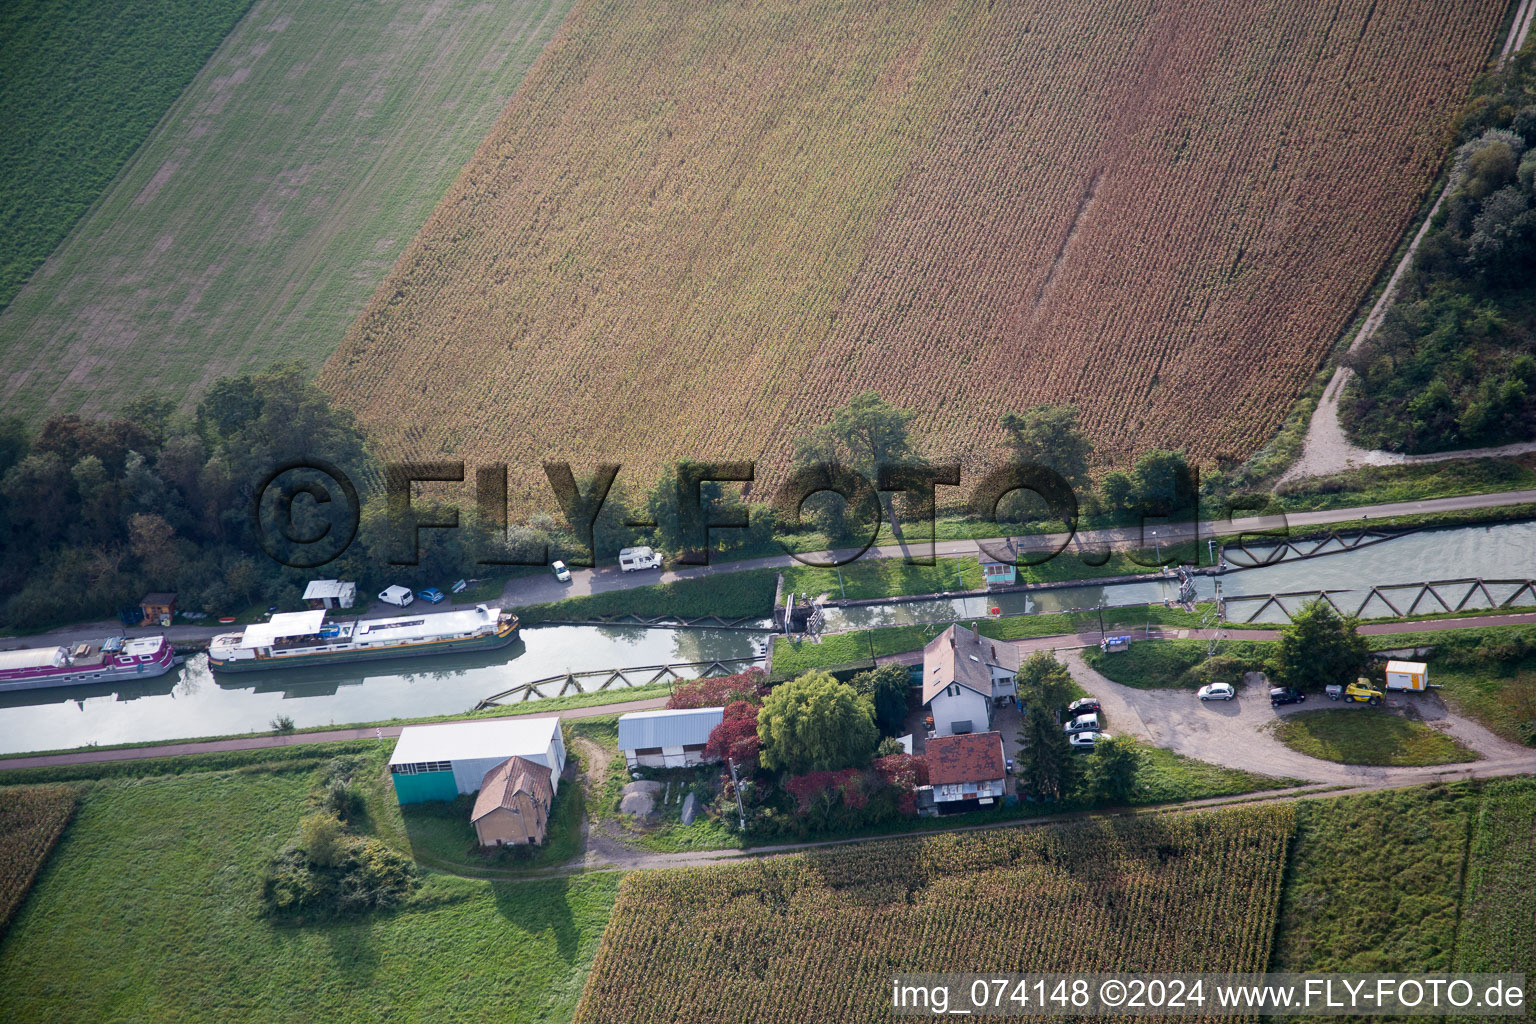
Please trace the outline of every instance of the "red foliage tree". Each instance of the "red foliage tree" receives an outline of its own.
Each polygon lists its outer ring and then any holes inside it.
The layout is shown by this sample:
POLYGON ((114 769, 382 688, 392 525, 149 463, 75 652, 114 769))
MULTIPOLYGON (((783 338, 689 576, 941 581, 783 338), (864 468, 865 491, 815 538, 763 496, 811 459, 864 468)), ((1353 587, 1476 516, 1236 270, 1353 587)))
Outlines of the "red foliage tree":
POLYGON ((784 784, 785 788, 796 800, 801 813, 808 812, 818 801, 824 801, 829 807, 846 798, 848 790, 857 786, 852 785, 861 773, 859 769, 851 768, 838 771, 813 772, 790 778, 784 784))
POLYGON ((670 709, 684 709, 726 706, 736 701, 745 701, 754 704, 759 703, 766 690, 766 673, 758 667, 752 667, 743 672, 729 676, 705 678, 682 683, 676 686, 667 704, 670 709))
POLYGON ((743 700, 738 700, 726 705, 721 723, 712 730, 704 751, 706 758, 733 759, 739 765, 756 763, 761 744, 757 731, 758 706, 743 700))
POLYGON ((898 791, 897 804, 898 810, 904 815, 913 815, 917 811, 915 788, 929 784, 928 765, 923 757, 902 753, 876 759, 872 767, 885 784, 898 791))

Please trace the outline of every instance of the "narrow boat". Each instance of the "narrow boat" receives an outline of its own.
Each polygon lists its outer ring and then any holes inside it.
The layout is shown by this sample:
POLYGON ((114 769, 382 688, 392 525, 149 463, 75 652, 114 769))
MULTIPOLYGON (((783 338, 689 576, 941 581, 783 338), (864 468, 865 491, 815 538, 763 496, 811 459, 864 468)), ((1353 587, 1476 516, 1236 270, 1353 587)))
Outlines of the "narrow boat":
POLYGON ((162 634, 130 639, 119 637, 108 638, 99 644, 82 643, 69 646, 58 646, 0 652, 0 691, 7 691, 152 678, 170 671, 177 662, 172 646, 162 634))
POLYGON ((494 649, 507 646, 517 638, 518 618, 482 604, 470 609, 431 614, 327 623, 324 610, 274 614, 268 622, 255 624, 239 632, 218 635, 210 642, 208 653, 210 668, 223 672, 253 671, 494 649))

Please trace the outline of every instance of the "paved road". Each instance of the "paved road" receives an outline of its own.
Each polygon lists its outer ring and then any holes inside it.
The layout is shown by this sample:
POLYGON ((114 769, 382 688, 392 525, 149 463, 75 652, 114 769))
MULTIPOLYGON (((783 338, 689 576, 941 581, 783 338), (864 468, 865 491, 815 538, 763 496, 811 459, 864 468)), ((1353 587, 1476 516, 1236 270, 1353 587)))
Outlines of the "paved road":
MULTIPOLYGON (((1328 525, 1365 525, 1392 517, 1536 503, 1536 489, 1517 491, 1398 502, 1378 505, 1198 523, 1168 524, 1157 528, 1157 541, 1164 545, 1287 527, 1293 530, 1328 525)), ((559 583, 550 573, 509 579, 502 598, 505 608, 554 601, 570 597, 627 590, 656 583, 701 578, 756 569, 785 568, 796 564, 852 560, 858 549, 839 549, 791 555, 778 555, 661 572, 624 573, 615 566, 573 570, 570 584, 559 583)), ((31 648, 100 640, 103 636, 167 634, 175 643, 206 640, 233 627, 178 625, 169 628, 137 627, 125 631, 114 621, 81 624, 45 634, 0 639, 0 649, 31 648)), ((1016 551, 1034 553, 1057 551, 1070 544, 1074 550, 1129 550, 1153 547, 1150 532, 1145 539, 1138 528, 1115 528, 1068 534, 1032 535, 1013 539, 1016 551)), ((976 557, 980 549, 975 540, 940 541, 930 547, 936 556, 976 557)), ((928 546, 891 544, 871 547, 864 558, 894 559, 928 552, 928 546)), ((991 548, 1007 544, 1006 538, 979 542, 991 548)))
MULTIPOLYGON (((360 727, 278 735, 258 735, 215 740, 160 744, 150 746, 110 749, 87 749, 63 753, 0 758, 0 770, 58 766, 228 751, 233 751, 365 739, 392 739, 399 736, 404 725, 388 725, 377 727, 360 727)), ((661 708, 666 704, 667 698, 661 697, 547 712, 547 716, 575 719, 661 708)))

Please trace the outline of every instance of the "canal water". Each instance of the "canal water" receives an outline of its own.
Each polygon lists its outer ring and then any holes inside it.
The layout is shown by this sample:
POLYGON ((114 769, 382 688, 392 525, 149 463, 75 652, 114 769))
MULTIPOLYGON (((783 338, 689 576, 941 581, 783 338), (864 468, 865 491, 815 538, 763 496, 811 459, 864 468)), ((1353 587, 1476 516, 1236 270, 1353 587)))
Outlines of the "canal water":
MULTIPOLYGON (((562 673, 752 657, 765 652, 763 634, 730 630, 564 626, 526 628, 518 642, 503 651, 381 664, 214 676, 201 655, 166 676, 142 683, 0 694, 0 753, 238 733, 269 729, 274 716, 287 715, 299 728, 463 712, 488 695, 562 673)), ((1229 572, 1219 577, 1231 621, 1247 621, 1267 594, 1324 588, 1350 592, 1334 598, 1351 611, 1371 588, 1468 577, 1507 579, 1536 577, 1536 522, 1415 533, 1345 552, 1229 572)), ((1159 603, 1177 596, 1176 580, 1077 587, 1037 592, 826 610, 826 630, 983 618, 993 606, 1006 615, 1159 603)), ((1200 599, 1214 597, 1214 579, 1198 578, 1200 599)), ((1399 608, 1412 601, 1413 589, 1388 592, 1399 608)), ((1272 606, 1254 622, 1283 622, 1284 614, 1272 606)), ((1500 602, 1513 588, 1491 588, 1500 602)), ((1388 614, 1386 607, 1373 604, 1366 614, 1388 614)), ((1467 602, 1469 608, 1488 606, 1481 597, 1467 602)), ((1520 605, 1536 604, 1527 593, 1520 605)), ((1450 595, 1454 605, 1465 587, 1450 595)))
MULTIPOLYGON (((524 628, 517 643, 498 651, 361 665, 214 675, 204 655, 191 656, 183 667, 146 682, 0 693, 0 753, 268 731, 275 716, 286 715, 300 728, 464 712, 489 695, 561 673, 754 657, 766 652, 765 635, 746 631, 593 626, 555 626, 524 628)), ((556 696, 561 684, 557 682, 543 696, 556 696)), ((596 688, 602 679, 585 681, 596 688)))
MULTIPOLYGON (((1229 571, 1218 577, 1197 577, 1198 600, 1212 600, 1218 579, 1231 622, 1249 621, 1269 594, 1328 589, 1339 606, 1353 612, 1362 605, 1372 587, 1394 587, 1386 597, 1405 610, 1422 582, 1468 578, 1527 580, 1536 576, 1536 523, 1524 522, 1412 533, 1347 551, 1229 571)), ((995 606, 1003 616, 1140 605, 1176 599, 1180 584, 1171 577, 1147 582, 1067 588, 897 604, 826 609, 824 627, 827 631, 986 617, 995 606)), ((1284 623, 1286 613, 1272 605, 1252 620, 1257 623, 1284 623)), ((1392 615, 1378 597, 1363 608, 1365 617, 1392 615)), ((1515 586, 1489 587, 1496 603, 1515 593, 1515 586)), ((1446 591, 1453 608, 1468 588, 1463 586, 1446 591)), ((1442 610, 1431 598, 1419 601, 1419 612, 1442 610)), ((1489 607, 1481 593, 1466 603, 1468 609, 1489 607)), ((1250 543, 1247 551, 1266 562, 1266 550, 1250 543)), ((1535 604, 1528 591, 1517 603, 1525 607, 1535 604)), ((1304 600, 1298 597, 1282 602, 1292 609, 1304 600)))

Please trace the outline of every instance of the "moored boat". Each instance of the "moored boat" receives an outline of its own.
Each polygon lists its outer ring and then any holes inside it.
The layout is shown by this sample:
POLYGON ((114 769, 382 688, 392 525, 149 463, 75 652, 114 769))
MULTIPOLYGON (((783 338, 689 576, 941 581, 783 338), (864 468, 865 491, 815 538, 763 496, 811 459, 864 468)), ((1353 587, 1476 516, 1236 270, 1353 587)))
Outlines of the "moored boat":
POLYGON ((218 635, 210 642, 208 653, 210 668, 223 672, 253 671, 494 649, 507 646, 517 638, 518 618, 499 609, 478 605, 473 608, 440 613, 328 623, 323 610, 274 614, 268 622, 255 624, 239 632, 218 635))
POLYGON ((112 637, 98 644, 87 643, 0 652, 0 691, 9 691, 152 678, 170 671, 177 662, 172 645, 163 635, 135 638, 112 637))

